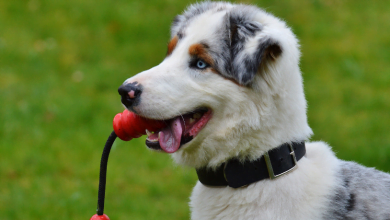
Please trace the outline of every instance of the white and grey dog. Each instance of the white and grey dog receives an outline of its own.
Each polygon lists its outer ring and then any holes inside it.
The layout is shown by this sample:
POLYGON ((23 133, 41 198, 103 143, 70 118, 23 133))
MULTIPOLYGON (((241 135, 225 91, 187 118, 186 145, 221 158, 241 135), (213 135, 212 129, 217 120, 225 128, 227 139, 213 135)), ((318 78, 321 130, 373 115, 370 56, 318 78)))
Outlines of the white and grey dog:
POLYGON ((283 21, 256 7, 219 2, 203 2, 189 7, 185 12, 174 19, 171 30, 171 39, 166 57, 161 64, 126 80, 119 90, 124 105, 130 110, 141 116, 166 121, 167 127, 153 133, 149 132, 146 143, 149 148, 170 153, 176 162, 196 169, 200 180, 195 186, 191 198, 191 219, 244 219, 300 219, 390 219, 390 175, 358 164, 337 159, 329 146, 322 142, 305 142, 313 133, 307 122, 306 105, 299 65, 300 52, 296 37, 283 21))

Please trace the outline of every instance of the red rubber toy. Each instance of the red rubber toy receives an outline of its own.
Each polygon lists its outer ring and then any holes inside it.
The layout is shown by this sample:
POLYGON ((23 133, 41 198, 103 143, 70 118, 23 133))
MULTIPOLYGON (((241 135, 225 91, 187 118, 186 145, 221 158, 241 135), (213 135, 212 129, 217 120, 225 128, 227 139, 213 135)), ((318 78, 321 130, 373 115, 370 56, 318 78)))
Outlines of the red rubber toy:
POLYGON ((167 126, 163 120, 157 120, 147 119, 139 116, 125 109, 123 112, 116 115, 113 120, 113 124, 114 132, 112 132, 107 141, 102 155, 100 171, 99 180, 98 207, 97 212, 98 214, 93 215, 89 220, 110 220, 108 216, 104 214, 104 202, 106 182, 107 160, 112 146, 117 136, 124 141, 129 141, 134 138, 137 138, 141 136, 146 134, 146 129, 151 132, 157 131, 167 126))
POLYGON ((92 220, 110 220, 110 219, 106 214, 100 215, 96 214, 94 215, 89 219, 92 220))
POLYGON ((116 134, 121 140, 125 141, 129 141, 134 138, 137 138, 141 136, 146 134, 146 129, 151 132, 164 128, 166 125, 164 121, 159 120, 147 119, 137 115, 125 109, 122 113, 118 113, 114 118, 113 123, 113 127, 116 134))

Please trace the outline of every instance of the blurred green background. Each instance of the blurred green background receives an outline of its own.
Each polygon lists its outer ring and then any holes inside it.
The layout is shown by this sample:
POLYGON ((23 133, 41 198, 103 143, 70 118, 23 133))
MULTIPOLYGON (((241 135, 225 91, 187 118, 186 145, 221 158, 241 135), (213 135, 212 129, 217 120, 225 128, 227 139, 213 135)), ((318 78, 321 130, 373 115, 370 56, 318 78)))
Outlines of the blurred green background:
MULTIPOLYGON (((0 220, 24 219, 89 219, 96 210, 99 163, 103 146, 112 128, 113 115, 123 110, 116 90, 127 77, 157 65, 164 58, 169 37, 169 26, 175 15, 183 11, 186 5, 196 1, 163 0, 140 1, 106 0, 95 1, 91 0, 0 0, 0 220)), ((374 0, 302 0, 296 1, 244 0, 240 2, 255 4, 284 19, 292 28, 300 40, 302 53, 301 65, 309 107, 308 112, 309 122, 315 134, 311 140, 322 140, 329 143, 340 158, 350 160, 390 172, 390 1, 374 0)), ((189 219, 188 197, 197 179, 194 170, 174 165, 168 155, 151 152, 144 147, 144 138, 127 142, 117 141, 111 154, 108 169, 108 184, 105 212, 113 219, 189 219)))

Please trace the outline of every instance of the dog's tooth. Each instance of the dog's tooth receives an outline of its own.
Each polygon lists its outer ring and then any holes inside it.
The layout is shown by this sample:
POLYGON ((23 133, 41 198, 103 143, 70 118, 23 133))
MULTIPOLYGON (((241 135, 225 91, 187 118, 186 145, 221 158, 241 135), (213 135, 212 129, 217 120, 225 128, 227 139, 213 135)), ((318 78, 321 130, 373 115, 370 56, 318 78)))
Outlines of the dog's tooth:
POLYGON ((196 119, 190 118, 189 123, 192 124, 195 120, 196 119))
POLYGON ((202 116, 201 115, 200 113, 196 113, 192 116, 196 119, 198 119, 202 116))
POLYGON ((155 140, 147 138, 146 139, 151 142, 155 142, 155 143, 159 141, 157 140, 155 140))
POLYGON ((145 129, 147 136, 153 135, 152 134, 149 130, 145 129))

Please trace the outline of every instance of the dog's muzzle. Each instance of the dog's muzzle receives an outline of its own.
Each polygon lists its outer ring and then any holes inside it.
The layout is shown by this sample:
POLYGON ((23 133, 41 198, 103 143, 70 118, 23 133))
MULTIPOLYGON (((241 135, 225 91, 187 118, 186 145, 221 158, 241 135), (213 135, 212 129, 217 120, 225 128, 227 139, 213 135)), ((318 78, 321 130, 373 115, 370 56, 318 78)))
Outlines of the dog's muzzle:
POLYGON ((127 108, 132 109, 132 108, 140 103, 142 90, 143 89, 141 84, 136 83, 138 82, 134 82, 132 83, 125 83, 121 85, 118 89, 118 93, 119 93, 121 97, 121 101, 127 108))

